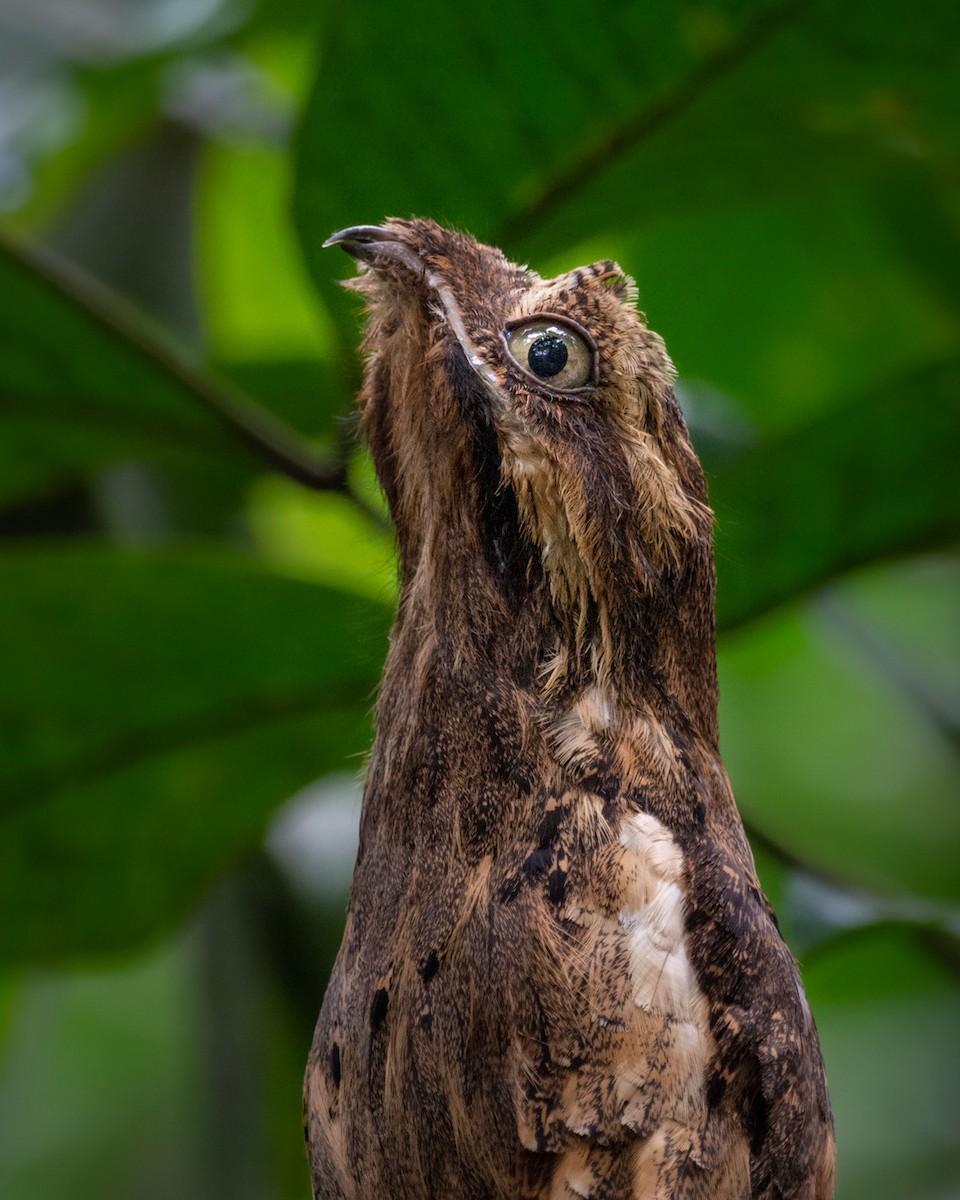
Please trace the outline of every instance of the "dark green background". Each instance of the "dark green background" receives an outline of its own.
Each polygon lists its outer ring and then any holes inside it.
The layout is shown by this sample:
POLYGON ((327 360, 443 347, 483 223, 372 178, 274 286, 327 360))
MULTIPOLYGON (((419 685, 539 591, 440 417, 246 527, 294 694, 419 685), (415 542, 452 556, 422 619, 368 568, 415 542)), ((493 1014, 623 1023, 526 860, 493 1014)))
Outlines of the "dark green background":
POLYGON ((0 1192, 7 1200, 307 1197, 299 1118, 300 1075, 344 911, 343 867, 305 889, 272 824, 294 793, 339 771, 339 819, 356 819, 351 782, 371 737, 369 717, 395 590, 382 504, 348 418, 359 375, 357 305, 336 286, 352 264, 320 243, 340 226, 418 213, 466 228, 547 274, 609 255, 637 278, 641 305, 666 339, 717 512, 723 749, 763 876, 803 970, 822 1036, 838 1121, 841 1200, 950 1200, 960 1194, 960 899, 958 531, 960 527, 960 10, 952 0, 924 4, 726 0, 486 5, 142 0, 18 0, 0 8, 0 211, 0 1113, 0 1192), (280 460, 324 487, 310 490, 277 470, 280 460))

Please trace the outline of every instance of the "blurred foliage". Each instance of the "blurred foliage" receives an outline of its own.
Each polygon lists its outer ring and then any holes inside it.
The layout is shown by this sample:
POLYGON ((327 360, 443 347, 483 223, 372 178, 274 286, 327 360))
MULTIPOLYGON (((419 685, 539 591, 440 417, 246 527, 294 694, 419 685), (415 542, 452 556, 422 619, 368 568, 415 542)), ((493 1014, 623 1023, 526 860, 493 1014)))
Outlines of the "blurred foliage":
POLYGON ((358 376, 356 307, 335 284, 352 266, 319 246, 334 228, 413 212, 465 227, 544 273, 610 255, 637 277, 642 303, 678 361, 680 394, 709 475, 717 514, 723 747, 764 879, 804 971, 823 1039, 838 1120, 841 1200, 948 1200, 960 1191, 957 1073, 960 656, 957 457, 960 402, 960 9, 938 0, 911 14, 889 0, 663 0, 469 6, 290 0, 6 0, 0 8, 0 201, 6 231, 0 243, 0 834, 0 1193, 10 1199, 307 1196, 299 1128, 299 1079, 344 912, 342 869, 305 879, 281 846, 337 850, 333 809, 320 809, 311 834, 263 838, 291 816, 285 801, 323 774, 359 766, 395 591, 382 508, 349 418, 358 376))

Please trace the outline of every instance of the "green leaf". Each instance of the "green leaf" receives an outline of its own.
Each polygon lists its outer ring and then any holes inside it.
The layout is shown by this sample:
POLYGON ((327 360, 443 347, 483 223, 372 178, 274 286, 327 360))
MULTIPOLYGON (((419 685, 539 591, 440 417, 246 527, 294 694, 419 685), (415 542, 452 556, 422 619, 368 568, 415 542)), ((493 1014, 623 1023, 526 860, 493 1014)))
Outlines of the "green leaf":
POLYGON ((306 437, 320 442, 324 448, 332 450, 352 427, 351 422, 344 414, 351 412, 353 397, 345 394, 341 374, 330 360, 312 357, 298 358, 243 358, 225 360, 217 366, 221 374, 248 396, 254 396, 271 411, 306 437))
MULTIPOLYGON (((834 596, 827 611, 820 603, 779 613, 722 640, 720 653, 721 745, 740 809, 746 819, 803 862, 814 864, 834 878, 891 897, 911 896, 933 902, 960 903, 960 880, 956 868, 960 844, 960 808, 956 804, 960 767, 955 745, 887 672, 838 626, 832 610, 842 602, 834 596)), ((915 916, 929 921, 934 915, 929 904, 921 904, 915 916)), ((945 650, 952 625, 939 628, 945 650)), ((843 594, 853 593, 856 579, 844 583, 843 594)), ((907 608, 903 620, 920 610, 907 608)))
POLYGON ((879 1197, 908 1197, 912 1200, 941 1200, 956 1195, 960 1180, 960 1155, 956 1135, 956 1119, 960 1106, 960 1076, 955 1069, 960 1043, 956 1015, 960 1001, 960 986, 947 965, 924 952, 919 936, 906 929, 876 927, 838 941, 804 968, 804 981, 821 1038, 837 1128, 838 1150, 837 1196, 849 1200, 875 1200, 879 1197))
POLYGON ((0 901, 7 916, 0 932, 0 955, 10 958, 42 958, 124 946, 181 916, 203 885, 261 836, 267 816, 292 792, 325 772, 358 763, 370 740, 368 713, 383 657, 390 610, 369 600, 265 573, 233 558, 200 554, 135 556, 92 545, 10 552, 0 564, 0 658, 4 663, 0 716, 5 742, 0 760, 0 901))
POLYGON ((895 251, 914 271, 918 280, 939 297, 955 319, 960 316, 960 198, 949 174, 943 179, 928 169, 912 164, 878 181, 873 193, 875 207, 895 251))
POLYGON ((342 933, 345 897, 309 914, 295 908, 261 856, 255 855, 210 895, 175 936, 141 952, 91 964, 71 964, 27 973, 13 993, 0 1070, 0 1194, 7 1200, 95 1200, 122 1196, 127 1200, 205 1200, 228 1195, 234 1200, 301 1200, 309 1191, 299 1109, 304 1060, 319 1003, 342 933), (224 1155, 224 1137, 236 1148, 224 1155))
POLYGON ((298 439, 270 413, 223 386, 138 316, 87 278, 43 254, 0 239, 0 504, 35 495, 56 481, 71 480, 119 459, 138 457, 161 462, 187 462, 249 480, 269 460, 317 483, 331 483, 335 475, 313 460, 298 439))
POLYGON ((562 4, 551 9, 551 29, 564 48, 546 55, 539 13, 443 9, 430 19, 400 24, 380 17, 376 3, 331 16, 321 65, 301 129, 296 206, 305 253, 348 342, 356 317, 335 297, 330 260, 318 256, 323 233, 343 225, 417 210, 495 240, 513 229, 507 251, 544 255, 537 267, 589 250, 600 256, 633 244, 644 303, 662 301, 657 282, 672 273, 673 324, 683 372, 716 384, 746 403, 762 428, 783 428, 825 412, 845 390, 879 387, 880 394, 755 453, 716 477, 721 627, 732 627, 867 560, 954 538, 959 510, 936 481, 949 467, 957 407, 954 359, 894 386, 876 383, 955 350, 955 324, 903 267, 891 267, 890 246, 861 185, 838 188, 836 178, 895 174, 908 128, 923 173, 949 153, 940 111, 958 87, 944 38, 957 22, 953 5, 935 4, 925 20, 896 21, 888 8, 856 2, 840 15, 827 3, 723 4, 693 10, 663 2, 610 10, 592 22, 562 4), (750 308, 729 301, 757 283, 750 308), (661 276, 649 280, 649 262, 659 254, 661 276), (918 413, 902 433, 904 404, 918 413), (627 237, 646 218, 657 227, 627 237))
POLYGON ((954 542, 960 534, 960 492, 944 485, 956 470, 960 424, 960 356, 926 367, 864 399, 835 410, 775 444, 760 445, 711 480, 711 497, 717 516, 718 628, 728 631, 869 561, 954 542))
POLYGON ((844 6, 842 18, 830 2, 731 0, 689 7, 666 0, 590 11, 569 0, 551 5, 547 26, 541 10, 497 0, 480 8, 426 3, 415 20, 397 21, 392 7, 383 0, 331 10, 320 68, 301 130, 296 207, 308 263, 327 292, 319 248, 325 234, 342 226, 415 213, 464 227, 503 246, 511 257, 544 255, 602 229, 628 228, 683 211, 713 209, 767 192, 785 196, 845 173, 861 173, 900 156, 908 138, 914 154, 931 155, 957 138, 930 110, 959 98, 954 56, 955 6, 943 0, 910 17, 888 15, 866 0, 844 6))
POLYGON ((257 481, 251 490, 248 506, 251 529, 262 561, 301 577, 368 596, 385 604, 395 601, 397 582, 395 540, 389 528, 378 525, 347 496, 331 492, 310 492, 279 476, 269 475, 257 481))
POLYGON ((883 670, 946 735, 956 737, 960 729, 960 622, 956 621, 960 586, 960 556, 930 556, 907 561, 890 567, 863 572, 836 588, 829 604, 817 606, 848 639, 883 670))
MULTIPOLYGON (((876 390, 879 385, 958 352, 960 329, 954 316, 928 288, 929 276, 923 276, 898 253, 886 224, 879 221, 872 191, 853 180, 841 180, 816 192, 781 198, 766 197, 701 213, 667 218, 624 236, 606 234, 568 252, 557 268, 612 255, 637 279, 640 303, 677 364, 683 389, 708 387, 732 399, 761 437, 787 433, 840 403, 876 390)), ((935 239, 928 254, 951 258, 951 243, 941 240, 934 206, 926 194, 918 191, 912 220, 935 239)))
MULTIPOLYGON (((492 241, 499 223, 532 202, 544 185, 608 130, 619 114, 641 112, 659 93, 698 68, 716 43, 733 36, 749 15, 714 13, 715 20, 685 22, 670 0, 605 9, 601 20, 586 19, 582 6, 563 0, 551 7, 547 37, 541 10, 497 1, 482 8, 426 3, 413 20, 398 21, 387 0, 373 0, 362 5, 329 9, 318 76, 301 124, 294 206, 306 260, 348 343, 352 342, 352 308, 331 284, 329 258, 319 252, 325 236, 342 226, 413 214, 431 216, 492 241)), ((504 248, 515 255, 521 248, 516 242, 504 248)))
POLYGON ((290 161, 283 148, 229 144, 208 147, 200 162, 197 197, 198 264, 207 334, 215 357, 302 358, 324 352, 329 341, 328 322, 314 292, 301 257, 289 213, 290 161))

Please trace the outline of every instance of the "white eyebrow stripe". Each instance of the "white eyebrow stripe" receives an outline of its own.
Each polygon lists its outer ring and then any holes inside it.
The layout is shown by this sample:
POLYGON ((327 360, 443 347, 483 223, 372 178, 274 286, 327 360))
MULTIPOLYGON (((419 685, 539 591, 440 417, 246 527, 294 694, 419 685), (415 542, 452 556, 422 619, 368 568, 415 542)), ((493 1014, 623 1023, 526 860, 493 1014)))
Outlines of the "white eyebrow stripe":
POLYGON ((428 285, 436 294, 443 308, 445 316, 459 343, 471 367, 481 380, 485 383, 492 394, 501 404, 507 404, 507 398, 501 388, 495 370, 485 359, 467 334, 460 311, 452 293, 439 276, 428 273, 425 280, 428 285))

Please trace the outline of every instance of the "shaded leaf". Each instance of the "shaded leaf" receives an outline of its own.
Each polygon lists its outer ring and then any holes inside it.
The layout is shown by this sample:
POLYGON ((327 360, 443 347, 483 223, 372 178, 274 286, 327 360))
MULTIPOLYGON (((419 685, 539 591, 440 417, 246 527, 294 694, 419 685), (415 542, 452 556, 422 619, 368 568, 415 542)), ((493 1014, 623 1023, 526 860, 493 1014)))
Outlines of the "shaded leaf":
POLYGON ((934 106, 958 99, 951 35, 956 33, 955 6, 943 0, 907 22, 882 18, 875 4, 860 0, 839 13, 829 1, 723 2, 688 7, 666 0, 640 5, 609 5, 588 14, 571 0, 552 5, 547 38, 541 11, 498 2, 480 9, 428 4, 416 20, 397 22, 387 4, 371 3, 332 11, 317 80, 301 130, 296 206, 307 259, 328 295, 318 250, 325 234, 341 226, 418 213, 466 228, 501 245, 511 257, 544 255, 597 232, 748 199, 764 191, 785 195, 845 172, 862 172, 899 155, 908 135, 925 155, 951 134, 929 116, 934 106))
MULTIPOLYGON (((545 38, 542 12, 499 1, 482 9, 428 3, 415 20, 396 22, 392 7, 380 1, 329 11, 318 75, 300 130, 295 211, 307 262, 334 315, 348 323, 350 308, 330 283, 330 268, 319 253, 328 233, 346 225, 380 220, 385 216, 429 215, 492 241, 502 220, 509 219, 625 112, 643 111, 659 92, 696 70, 716 43, 731 38, 761 6, 756 2, 725 5, 701 24, 687 23, 671 1, 606 7, 600 20, 585 20, 582 7, 566 0, 551 8, 549 38, 545 38), (362 71, 366 63, 377 63, 375 71, 362 71)), ((504 247, 514 258, 523 247, 516 241, 504 247)))
POLYGON ((308 437, 320 440, 325 448, 332 448, 342 439, 352 435, 353 421, 343 413, 349 410, 352 397, 344 397, 340 374, 329 361, 317 358, 268 358, 259 359, 245 358, 219 363, 219 371, 247 395, 254 396, 294 428, 308 437))
POLYGON ((141 319, 87 279, 47 257, 5 240, 0 243, 0 503, 38 493, 52 481, 80 476, 119 458, 140 457, 162 461, 185 460, 251 478, 268 458, 308 479, 331 484, 338 476, 313 461, 303 445, 271 414, 222 386, 141 319))
POLYGON ((297 788, 326 771, 357 765, 370 740, 369 710, 384 651, 389 609, 358 597, 278 577, 227 557, 127 555, 95 546, 10 552, 0 564, 0 656, 5 664, 0 705, 5 741, 0 766, 0 893, 7 918, 0 933, 0 953, 8 957, 44 957, 126 945, 181 915, 205 882, 261 836, 268 814, 297 788))
POLYGON ((849 1200, 874 1200, 878 1197, 908 1197, 912 1200, 942 1200, 955 1194, 960 1175, 960 1156, 955 1131, 960 1102, 959 1076, 955 1069, 960 1042, 956 1018, 960 989, 950 971, 923 951, 921 940, 909 930, 876 926, 835 943, 804 970, 805 986, 818 1023, 836 1121, 838 1148, 837 1196, 849 1200))
MULTIPOLYGON (((960 839, 960 810, 956 803, 960 766, 954 745, 876 665, 846 640, 814 607, 785 611, 722 640, 720 652, 721 746, 742 814, 802 863, 812 863, 833 879, 890 896, 960 903, 960 881, 956 868, 960 839)), ((928 922, 935 918, 929 904, 918 904, 915 916, 928 922)))
POLYGON ((895 568, 888 567, 860 573, 819 600, 816 610, 844 634, 899 687, 947 736, 957 737, 960 726, 960 622, 956 621, 960 600, 960 559, 955 555, 930 555, 898 564, 895 568))
POLYGON ((960 319, 960 200, 951 176, 940 178, 928 169, 910 164, 878 181, 873 193, 874 203, 893 248, 914 271, 918 280, 938 296, 955 318, 960 319))
MULTIPOLYGON (((811 195, 799 193, 787 199, 762 198, 730 208, 666 219, 622 238, 610 234, 570 251, 558 268, 612 254, 637 278, 640 306, 666 341, 685 388, 706 386, 729 398, 735 432, 738 407, 763 439, 787 433, 840 403, 876 390, 881 384, 958 352, 958 325, 912 268, 896 254, 885 226, 878 222, 872 192, 854 180, 842 180, 811 195)), ((697 450, 709 449, 693 429, 697 450)))
POLYGON ((727 631, 868 561, 955 541, 960 534, 960 492, 944 484, 955 471, 960 427, 960 356, 923 368, 871 396, 831 412, 774 445, 760 445, 711 480, 711 497, 717 515, 718 627, 727 631))

